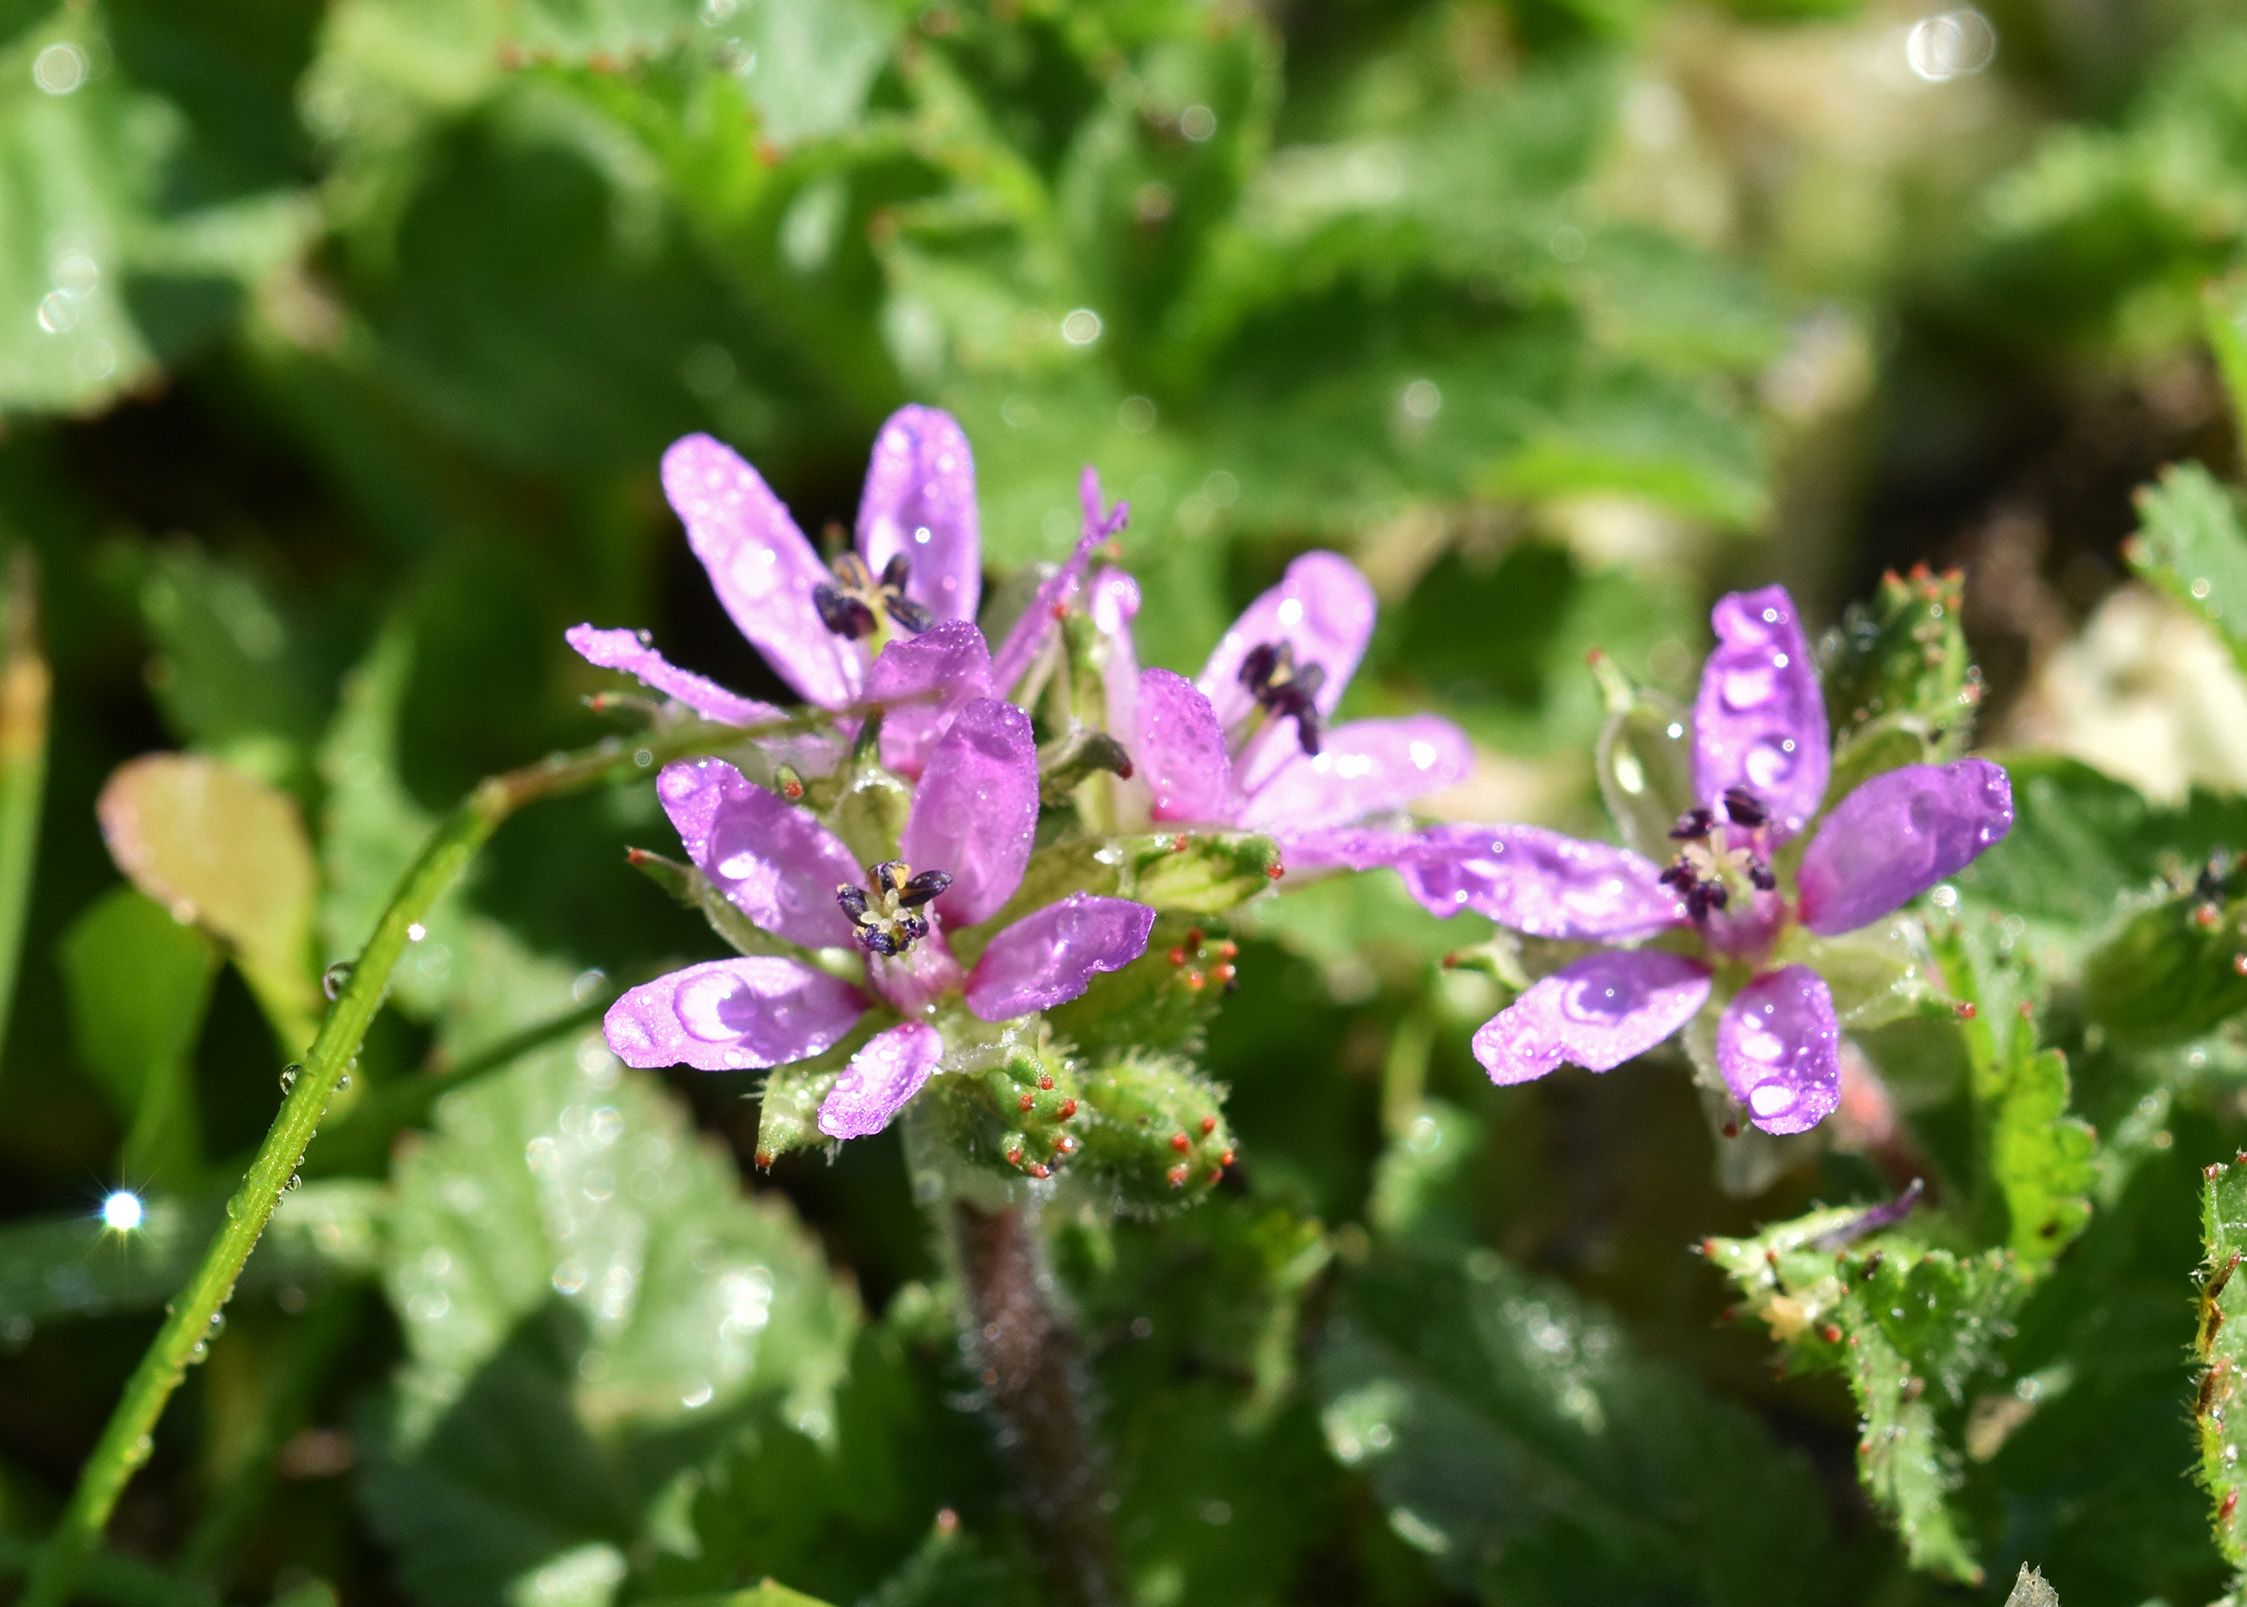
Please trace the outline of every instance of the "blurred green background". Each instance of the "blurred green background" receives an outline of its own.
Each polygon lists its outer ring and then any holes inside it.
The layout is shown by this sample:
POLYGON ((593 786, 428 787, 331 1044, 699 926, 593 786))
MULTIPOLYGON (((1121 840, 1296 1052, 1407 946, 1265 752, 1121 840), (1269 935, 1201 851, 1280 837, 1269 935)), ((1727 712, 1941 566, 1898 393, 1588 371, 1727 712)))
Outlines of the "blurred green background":
MULTIPOLYGON (((1826 623, 1891 565, 1962 565, 1990 735, 2082 754, 2158 795, 2247 780, 2239 685, 2199 625, 2122 580, 2134 489, 2174 459, 2235 469, 2238 437, 2201 330, 2247 240, 2247 8, 2227 0, 1985 0, 1980 9, 1878 0, 1011 0, 208 0, 0 0, 0 538, 36 558, 8 574, 19 668, 31 598, 53 690, 44 801, 0 1075, 0 1564, 44 1529, 227 1181, 271 1119, 280 1065, 430 823, 477 777, 609 730, 581 701, 609 684, 561 646, 576 621, 652 626, 674 658, 750 692, 777 689, 710 597, 655 483, 666 443, 708 429, 755 461, 809 530, 850 519, 873 430, 908 399, 953 409, 975 444, 988 562, 1003 571, 1065 549, 1084 463, 1130 502, 1146 658, 1191 671, 1236 607, 1310 544, 1352 553, 1385 600, 1360 706, 1451 713, 1485 760, 1448 812, 1594 828, 1595 645, 1653 682, 1689 686, 1718 589, 1781 579, 1826 623), (153 748, 191 749, 273 789, 209 814, 288 894, 187 927, 121 884, 93 806, 116 765, 153 748), (73 1230, 120 1184, 158 1211, 132 1245, 73 1230)), ((410 1086, 708 940, 622 862, 625 842, 665 843, 641 788, 546 807, 507 832, 409 961, 343 1111, 120 1514, 109 1591, 317 1601, 641 1600, 770 1572, 843 1600, 1013 1600, 1007 1520, 953 1367, 894 1139, 750 1177, 755 1107, 724 1077, 633 1080, 553 1039, 427 1119, 410 1086), (637 1337, 563 1324, 522 1289, 576 1294, 532 1207, 483 1197, 541 1125, 595 1108, 628 1123, 652 1181, 585 1230, 683 1234, 671 1299, 761 1274, 777 1333, 726 1419, 647 1420, 615 1376, 681 1395, 652 1274, 637 1337), (920 1543, 939 1504, 966 1515, 974 1557, 920 1543), (441 1288, 456 1260, 482 1261, 481 1295, 441 1288), (694 1493, 738 1518, 714 1539, 694 1493)), ((1685 1079, 1649 1068, 1494 1097, 1464 1052, 1489 996, 1432 964, 1454 942, 1372 881, 1283 900, 1246 937, 1243 986, 1210 1046, 1243 1145, 1245 1188, 1159 1229, 1086 1230, 1070 1261, 1115 1411, 1123 1526, 1143 1601, 1921 1600, 1851 1481, 1847 1399, 1770 1382, 1764 1338, 1712 1326, 1725 1291, 1683 1246, 1802 1206, 1817 1177, 1756 1203, 1722 1197, 1685 1079), (1465 1583, 1328 1455, 1295 1352, 1321 1320, 1322 1267, 1410 1199, 1412 1148, 1468 1148, 1458 1233, 1612 1307, 1639 1348, 1757 1406, 1820 1514, 1713 1572, 1677 1537, 1732 1521, 1622 1483, 1650 1533, 1612 1552, 1576 1533, 1584 1501, 1526 1525, 1491 1579, 1465 1583)), ((1979 1516, 2004 1566, 2075 1547, 2081 1602, 2207 1599, 2220 1573, 2188 1488, 2181 1385, 2155 1377, 1979 1516), (2101 1493, 2098 1443, 2161 1437, 2131 1487, 2155 1514, 2101 1493)), ((2179 1287, 2195 1255, 2188 1203, 2142 1258, 2179 1287)))

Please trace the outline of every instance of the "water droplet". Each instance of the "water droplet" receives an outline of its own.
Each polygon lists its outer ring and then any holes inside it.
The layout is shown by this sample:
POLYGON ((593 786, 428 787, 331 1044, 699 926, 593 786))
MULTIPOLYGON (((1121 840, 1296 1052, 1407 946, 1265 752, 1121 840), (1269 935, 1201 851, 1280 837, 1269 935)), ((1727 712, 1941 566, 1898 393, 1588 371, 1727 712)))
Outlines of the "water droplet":
POLYGON ((330 1001, 337 999, 350 980, 354 967, 351 961, 338 961, 325 968, 321 979, 323 992, 330 1001))
POLYGON ((1771 1081, 1759 1085, 1750 1092, 1748 1103, 1752 1113, 1759 1118, 1768 1120, 1782 1115, 1797 1103, 1796 1091, 1781 1082, 1771 1081))
POLYGON ((1736 712, 1750 710, 1761 706, 1770 701, 1776 690, 1776 672, 1770 665, 1757 665, 1725 671, 1720 678, 1720 695, 1725 707, 1736 712))
POLYGON ((418 943, 424 940, 427 935, 427 929, 421 922, 417 921, 409 924, 406 935, 409 942, 418 943))
POLYGON ((292 1092, 303 1069, 299 1063, 290 1063, 283 1068, 279 1077, 279 1085, 282 1092, 286 1095, 292 1092))

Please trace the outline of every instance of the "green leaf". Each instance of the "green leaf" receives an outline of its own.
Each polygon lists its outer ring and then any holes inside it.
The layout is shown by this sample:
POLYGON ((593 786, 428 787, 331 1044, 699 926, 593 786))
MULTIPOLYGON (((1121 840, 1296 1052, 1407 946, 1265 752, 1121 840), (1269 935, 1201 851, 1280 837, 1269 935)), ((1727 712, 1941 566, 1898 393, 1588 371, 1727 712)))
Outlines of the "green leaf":
POLYGON ((1504 1600, 1566 1600, 1560 1579, 1591 1575, 1629 1601, 1798 1602, 1825 1555, 1826 1519, 1807 1469, 1739 1408, 1712 1398, 1670 1366, 1638 1356, 1624 1333, 1560 1288, 1529 1277, 1488 1251, 1389 1253, 1351 1276, 1318 1363, 1327 1439, 1337 1458, 1366 1472, 1395 1529, 1457 1586, 1504 1600))
POLYGON ((2200 1292, 2200 1314, 2195 1346, 2200 1372, 2194 1414, 2200 1447, 2199 1477, 2214 1506, 2212 1520, 2218 1545, 2233 1567, 2247 1570, 2247 1512, 2241 1512, 2242 1413, 2239 1400, 2243 1367, 2247 1367, 2247 1281, 2236 1276, 2247 1257, 2247 1166, 2216 1163, 2205 1168, 2202 1215, 2206 1254, 2200 1292))
POLYGON ((2108 930, 2119 916, 2189 884, 2213 851, 2247 842, 2247 801, 2196 790, 2179 805, 2158 806, 2129 786, 2074 760, 2050 755, 2007 754, 2003 760, 2012 783, 2016 819, 2008 837, 1956 878, 1961 893, 1977 905, 2025 925, 2034 949, 2064 958, 2078 956, 2108 930))
MULTIPOLYGON (((856 1302, 832 1280, 816 1248, 779 1201, 743 1199, 731 1167, 693 1135, 682 1113, 656 1085, 624 1072, 591 1038, 554 1047, 440 1101, 430 1141, 401 1165, 384 1281, 406 1334, 408 1362, 367 1419, 371 1464, 363 1492, 376 1527, 400 1550, 406 1582, 431 1603, 521 1598, 602 1604, 615 1599, 631 1554, 691 1473, 755 1413, 772 1409, 815 1440, 832 1431, 834 1391, 857 1320, 856 1302)), ((568 1001, 571 967, 492 952, 477 957, 486 1000, 458 1028, 479 1042, 568 1001)))
POLYGON ((2136 500, 2140 531, 2123 549, 2133 569, 2143 578, 2207 622, 2232 653, 2235 662, 2247 671, 2247 516, 2238 494, 2198 464, 2184 463, 2165 469, 2155 484, 2140 491, 2136 500))
POLYGON ((151 754, 119 766, 102 789, 96 808, 112 857, 133 884, 182 922, 193 922, 225 946, 285 1041, 308 1042, 318 1000, 310 963, 315 867, 300 809, 289 795, 213 760, 190 754, 151 754))
MULTIPOLYGON (((222 332, 242 308, 249 285, 293 258, 311 233, 312 210, 270 148, 262 155, 235 145, 195 99, 164 92, 162 62, 139 49, 149 36, 131 7, 62 6, 0 41, 0 414, 88 410, 157 375, 222 332)), ((239 62, 232 110, 246 122, 271 103, 272 85, 239 62)), ((293 30, 272 19, 279 37, 293 30)))
POLYGON ((117 887, 73 921, 62 942, 61 969, 76 1053, 129 1125, 119 1168, 138 1183, 177 1186, 189 1180, 202 1155, 191 1058, 208 1005, 219 954, 209 940, 137 891, 117 887))
POLYGON ((639 1597, 641 1607, 826 1607, 820 1600, 769 1580, 749 1590, 708 1595, 639 1597))
POLYGON ((2057 1593, 2036 1568, 2024 1563, 2021 1567, 2014 1586, 2007 1598, 2005 1607, 2060 1607, 2060 1599, 2057 1593))
POLYGON ((1929 940, 1953 996, 1973 1004, 1972 1014, 1957 1024, 1968 1055, 1969 1090, 1982 1143, 1982 1173, 1978 1183, 1986 1216, 1998 1217, 2003 1225, 1987 1236, 2007 1243, 2023 1269, 2034 1274, 2081 1234, 2090 1214, 2090 1193, 2095 1180, 2095 1138, 2089 1126, 2068 1112, 2070 1081, 2066 1058, 2058 1050, 2040 1046, 2027 985, 2000 972, 2011 960, 1985 930, 1976 933, 1960 923, 1934 929, 1929 940))
POLYGON ((291 614, 254 569, 189 547, 152 548, 135 544, 110 550, 108 567, 131 589, 141 620, 157 650, 149 677, 167 724, 178 740, 260 779, 302 793, 310 779, 312 751, 319 739, 331 674, 316 652, 307 622, 291 614))
POLYGON ((2206 1034, 2247 1007, 2247 967, 2239 923, 2247 916, 2247 901, 2233 896, 2239 880, 2235 875, 2206 888, 2183 893, 2137 912, 2086 957, 2083 974, 2084 1008, 2092 1020, 2137 1045, 2181 1044, 2206 1034))
POLYGON ((1892 1232, 1859 1254, 1861 1207, 1820 1210, 1747 1239, 1712 1239, 1703 1248, 1740 1288, 1744 1309, 1766 1323, 1797 1370, 1838 1372, 1847 1380, 1861 1417, 1857 1473, 1867 1492, 1897 1527, 1913 1565, 1972 1583, 1983 1577, 1972 1539, 1955 1502, 1965 1476, 1963 1447, 1971 1390, 1993 1364, 1998 1337, 2026 1287, 2025 1276, 2003 1252, 1969 1257, 1918 1245, 1892 1232))

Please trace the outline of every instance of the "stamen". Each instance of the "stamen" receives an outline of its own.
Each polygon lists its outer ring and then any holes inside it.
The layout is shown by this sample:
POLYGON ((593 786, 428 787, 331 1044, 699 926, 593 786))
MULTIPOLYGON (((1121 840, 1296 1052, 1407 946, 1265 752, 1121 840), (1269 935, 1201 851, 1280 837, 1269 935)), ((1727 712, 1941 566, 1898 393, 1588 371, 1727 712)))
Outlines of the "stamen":
POLYGON ((915 874, 904 861, 892 860, 869 866, 865 888, 844 884, 837 888, 837 903, 854 925, 853 939, 870 952, 886 958, 900 954, 931 933, 931 923, 919 910, 947 890, 955 878, 941 869, 915 874))
POLYGON ((1314 758, 1321 750, 1323 720, 1315 700, 1327 677, 1323 666, 1315 663, 1297 665, 1292 644, 1284 640, 1257 644, 1244 655, 1238 673, 1239 683, 1250 692, 1256 703, 1272 717, 1294 721, 1301 751, 1314 758))
POLYGON ((1769 811, 1755 795, 1743 787, 1732 787, 1721 796, 1727 819, 1734 824, 1750 830, 1764 826, 1770 820, 1769 811))
POLYGON ((903 552, 893 556, 877 577, 854 551, 838 555, 833 564, 834 582, 821 582, 813 588, 812 600, 823 624, 836 635, 857 641, 876 634, 884 617, 907 634, 918 635, 931 627, 935 620, 929 608, 905 594, 910 577, 910 562, 903 552))
POLYGON ((1698 807, 1682 813, 1668 834, 1673 841, 1685 842, 1706 838, 1714 831, 1716 824, 1713 812, 1707 808, 1698 807))

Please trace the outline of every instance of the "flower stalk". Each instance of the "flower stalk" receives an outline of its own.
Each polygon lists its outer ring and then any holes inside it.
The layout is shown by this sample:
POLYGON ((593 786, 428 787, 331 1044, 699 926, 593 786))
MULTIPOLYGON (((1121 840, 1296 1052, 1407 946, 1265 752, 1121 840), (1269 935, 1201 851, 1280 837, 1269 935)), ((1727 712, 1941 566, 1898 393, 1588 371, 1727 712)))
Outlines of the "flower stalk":
POLYGON ((816 708, 804 714, 746 727, 696 721, 643 734, 635 740, 615 737, 483 780, 446 818, 401 880, 324 1017, 287 1096, 225 1211, 225 1219, 128 1382, 41 1557, 23 1600, 25 1607, 63 1607, 127 1484, 150 1454, 154 1429, 189 1368, 207 1352, 214 1324, 302 1160, 340 1078, 357 1057, 398 964, 423 921, 497 829, 524 805, 606 784, 640 779, 663 761, 826 726, 837 715, 816 708))
POLYGON ((990 1207, 955 1196, 943 1202, 953 1257, 964 1300, 963 1342, 1014 1477, 1040 1565, 1055 1602, 1067 1607, 1111 1607, 1125 1600, 1109 1516, 1107 1491, 1077 1335, 1054 1297, 1055 1279, 1045 1253, 1034 1205, 1019 1202, 990 1207))

